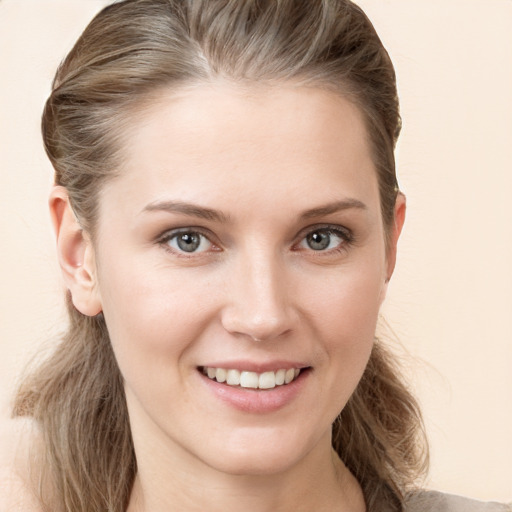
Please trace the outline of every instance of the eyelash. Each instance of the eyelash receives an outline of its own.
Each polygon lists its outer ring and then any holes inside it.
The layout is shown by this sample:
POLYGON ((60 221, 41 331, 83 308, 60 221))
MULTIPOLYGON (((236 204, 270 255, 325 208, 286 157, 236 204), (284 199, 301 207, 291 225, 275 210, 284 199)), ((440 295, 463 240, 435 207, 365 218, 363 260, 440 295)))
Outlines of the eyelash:
POLYGON ((295 247, 305 241, 309 235, 321 232, 329 235, 333 235, 341 239, 341 242, 334 248, 324 250, 304 249, 316 255, 321 256, 334 255, 347 250, 355 241, 352 231, 347 228, 337 225, 324 225, 310 226, 300 234, 300 242, 293 247, 295 247))
POLYGON ((187 227, 164 232, 164 234, 157 239, 157 243, 165 249, 168 252, 175 256, 182 258, 188 258, 199 257, 197 256, 204 253, 202 252, 198 253, 194 252, 186 253, 188 252, 174 249, 169 246, 169 242, 180 235, 191 234, 198 235, 206 239, 214 247, 216 247, 215 252, 222 251, 215 243, 211 241, 212 234, 200 228, 192 227, 187 227))
MULTIPOLYGON (((336 225, 319 225, 315 226, 310 226, 299 235, 300 241, 293 246, 293 251, 300 251, 305 250, 317 255, 330 255, 337 254, 348 249, 348 247, 354 243, 354 237, 352 232, 347 228, 336 225), (308 236, 320 232, 329 235, 334 235, 342 240, 337 247, 326 250, 316 250, 309 248, 297 248, 297 246, 305 241, 308 236)), ((175 256, 183 258, 193 258, 206 252, 210 252, 209 250, 198 252, 188 252, 174 249, 169 246, 169 242, 180 235, 189 234, 198 235, 205 238, 214 247, 213 251, 218 252, 222 251, 215 243, 211 241, 212 234, 201 228, 191 227, 187 227, 164 232, 157 240, 157 243, 167 251, 175 256)))

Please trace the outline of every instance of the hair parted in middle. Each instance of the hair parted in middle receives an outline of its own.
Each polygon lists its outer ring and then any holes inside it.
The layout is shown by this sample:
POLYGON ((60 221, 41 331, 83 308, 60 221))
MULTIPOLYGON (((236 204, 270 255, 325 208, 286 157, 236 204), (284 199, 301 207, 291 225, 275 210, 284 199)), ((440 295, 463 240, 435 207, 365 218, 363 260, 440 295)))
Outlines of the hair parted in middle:
MULTIPOLYGON (((66 188, 79 223, 94 242, 98 219, 98 202, 102 186, 121 172, 125 139, 139 112, 158 97, 158 93, 223 80, 242 86, 261 84, 276 88, 284 83, 331 89, 355 104, 363 114, 379 184, 382 218, 387 233, 391 230, 398 191, 393 150, 401 128, 394 70, 390 59, 369 19, 358 6, 347 0, 123 0, 106 7, 90 23, 57 72, 43 115, 42 125, 45 148, 55 170, 55 183, 66 188)), ((51 512, 125 512, 137 469, 121 376, 110 343, 103 316, 86 317, 75 309, 68 295, 69 329, 51 357, 25 379, 18 392, 14 414, 33 416, 40 425, 45 444, 45 472, 54 489, 51 512)), ((381 342, 376 342, 360 384, 333 426, 333 447, 362 486, 369 511, 401 511, 404 495, 425 471, 427 450, 418 405, 402 381, 394 358, 381 342)))

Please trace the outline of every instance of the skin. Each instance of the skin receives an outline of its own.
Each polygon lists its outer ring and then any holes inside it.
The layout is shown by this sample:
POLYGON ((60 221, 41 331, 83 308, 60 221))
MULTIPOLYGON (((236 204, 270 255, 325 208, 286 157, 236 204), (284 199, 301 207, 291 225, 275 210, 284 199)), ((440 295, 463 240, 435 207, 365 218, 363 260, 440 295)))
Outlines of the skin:
POLYGON ((331 449, 331 425, 356 387, 371 352, 378 313, 394 266, 396 245, 405 214, 405 200, 399 195, 389 246, 385 243, 377 181, 362 118, 356 107, 339 95, 319 89, 291 86, 243 88, 224 83, 187 88, 178 94, 165 92, 136 118, 127 139, 121 173, 102 189, 97 236, 94 247, 71 213, 65 190, 57 186, 49 198, 58 240, 60 262, 76 308, 86 315, 104 314, 118 363, 123 375, 139 471, 128 511, 290 511, 365 511, 360 486, 331 449), (308 367, 300 388, 290 401, 275 411, 261 413, 237 409, 212 394, 198 368, 216 361, 292 361, 308 367), (181 252, 173 235, 177 229, 204 234, 198 251, 191 253, 181 252), (179 212, 161 208, 172 201, 214 210, 218 215, 209 219, 190 209, 179 212), (327 249, 313 250, 306 235, 317 232, 329 238, 327 249))

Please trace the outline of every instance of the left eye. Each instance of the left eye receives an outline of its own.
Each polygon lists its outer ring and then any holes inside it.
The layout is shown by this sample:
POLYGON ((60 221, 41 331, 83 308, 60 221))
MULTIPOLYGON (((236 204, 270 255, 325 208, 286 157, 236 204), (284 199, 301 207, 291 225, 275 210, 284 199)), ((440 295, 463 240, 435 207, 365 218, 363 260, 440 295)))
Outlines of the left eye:
POLYGON ((310 249, 316 251, 324 251, 337 248, 345 242, 347 237, 342 233, 332 229, 325 228, 321 229, 317 229, 311 232, 301 241, 300 246, 303 248, 310 249))
POLYGON ((213 244, 204 235, 198 232, 190 231, 182 232, 169 236, 165 242, 169 246, 173 249, 179 252, 192 253, 204 252, 210 248, 213 244))

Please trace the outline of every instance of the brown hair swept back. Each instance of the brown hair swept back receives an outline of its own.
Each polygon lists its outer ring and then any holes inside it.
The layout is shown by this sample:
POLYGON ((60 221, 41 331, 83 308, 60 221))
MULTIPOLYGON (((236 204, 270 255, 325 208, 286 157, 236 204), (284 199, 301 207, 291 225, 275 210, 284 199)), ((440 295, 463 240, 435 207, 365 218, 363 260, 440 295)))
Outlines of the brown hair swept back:
MULTIPOLYGON (((158 89, 178 87, 222 78, 238 82, 278 84, 286 80, 338 91, 360 108, 365 120, 379 182, 382 217, 388 232, 393 220, 393 212, 398 191, 395 172, 394 148, 401 126, 393 65, 370 21, 358 6, 347 0, 123 0, 104 8, 91 22, 57 72, 42 120, 44 143, 55 170, 55 183, 67 188, 71 204, 81 224, 94 241, 99 191, 106 181, 113 178, 122 158, 123 132, 131 114, 158 89)), ((89 318, 76 311, 68 297, 69 328, 53 355, 24 380, 15 400, 14 414, 33 416, 41 427, 45 445, 45 471, 52 485, 52 499, 41 496, 47 510, 74 512, 125 512, 137 469, 121 377, 102 316, 89 318)), ((362 486, 369 511, 401 511, 404 496, 427 465, 421 417, 415 401, 401 380, 391 354, 377 341, 362 380, 333 427, 333 446, 362 486)))

